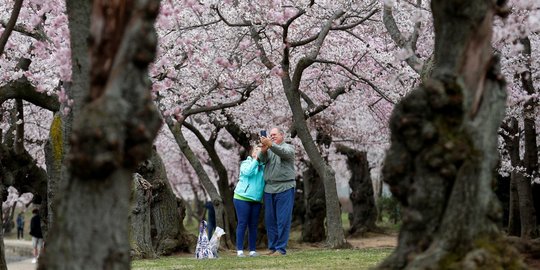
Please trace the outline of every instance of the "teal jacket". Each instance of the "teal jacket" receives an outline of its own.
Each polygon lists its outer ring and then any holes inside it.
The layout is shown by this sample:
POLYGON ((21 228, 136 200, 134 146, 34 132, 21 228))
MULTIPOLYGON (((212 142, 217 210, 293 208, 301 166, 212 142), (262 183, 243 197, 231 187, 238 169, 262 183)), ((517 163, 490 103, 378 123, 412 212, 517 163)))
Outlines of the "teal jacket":
MULTIPOLYGON (((256 201, 262 201, 265 184, 263 176, 264 170, 264 165, 260 163, 255 159, 250 156, 247 159, 241 162, 240 169, 239 180, 235 189, 234 193, 242 198, 251 200, 256 201)), ((237 196, 234 197, 238 198, 237 196)))

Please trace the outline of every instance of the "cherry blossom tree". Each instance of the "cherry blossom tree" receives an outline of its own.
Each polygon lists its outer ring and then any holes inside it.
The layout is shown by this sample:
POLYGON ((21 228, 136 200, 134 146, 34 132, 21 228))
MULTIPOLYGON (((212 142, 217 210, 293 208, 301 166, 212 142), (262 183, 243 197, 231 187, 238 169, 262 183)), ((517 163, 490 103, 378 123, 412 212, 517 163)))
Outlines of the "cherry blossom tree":
POLYGON ((71 53, 73 76, 86 69, 89 74, 78 74, 89 79, 81 82, 73 80, 72 92, 74 96, 85 97, 74 112, 74 116, 68 161, 68 171, 62 186, 62 197, 54 214, 54 222, 48 237, 47 253, 39 263, 40 269, 93 269, 112 268, 125 269, 129 268, 128 220, 132 175, 139 163, 148 158, 153 140, 161 125, 158 113, 151 100, 147 66, 154 59, 157 42, 154 26, 154 21, 159 11, 160 1, 136 1, 128 8, 126 1, 110 3, 106 1, 81 2, 67 0, 66 9, 69 18, 71 53))
POLYGON ((519 260, 515 260, 515 250, 503 244, 502 234, 496 224, 501 217, 498 204, 491 188, 494 168, 497 164, 497 131, 503 118, 506 99, 504 80, 499 70, 499 62, 491 47, 493 18, 498 14, 503 16, 505 8, 492 1, 476 1, 468 2, 435 0, 431 2, 435 33, 434 57, 435 63, 432 75, 417 88, 409 93, 395 108, 390 122, 391 132, 391 147, 386 156, 383 174, 393 193, 402 204, 403 225, 400 231, 398 247, 379 267, 383 269, 423 268, 438 267, 478 269, 502 267, 525 268, 519 260), (463 212, 463 205, 467 205, 468 210, 463 212), (426 203, 433 207, 426 208, 426 203))

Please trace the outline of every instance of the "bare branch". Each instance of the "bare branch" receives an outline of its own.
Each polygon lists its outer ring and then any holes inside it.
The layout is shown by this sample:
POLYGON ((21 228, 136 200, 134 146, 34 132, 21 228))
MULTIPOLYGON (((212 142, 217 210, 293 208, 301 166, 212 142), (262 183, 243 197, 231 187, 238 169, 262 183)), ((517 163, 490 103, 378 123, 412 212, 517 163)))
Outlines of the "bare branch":
POLYGON ((375 9, 374 9, 363 18, 359 20, 356 22, 350 24, 333 27, 332 26, 331 30, 348 30, 353 28, 361 24, 370 18, 378 12, 379 12, 379 9, 377 8, 375 9))
POLYGON ((16 0, 14 4, 13 10, 12 12, 6 28, 0 37, 0 55, 4 54, 3 53, 8 40, 16 24, 22 5, 23 0, 16 0))
POLYGON ((320 63, 337 65, 343 68, 344 69, 359 80, 367 84, 375 91, 384 99, 390 103, 395 105, 395 102, 393 101, 388 97, 374 84, 369 80, 361 76, 353 71, 353 70, 341 63, 334 61, 319 59, 315 59, 314 62, 320 63))
POLYGON ((211 8, 215 10, 217 14, 222 21, 229 26, 234 27, 248 27, 253 25, 250 22, 236 23, 229 22, 221 13, 218 7, 216 6, 212 6, 211 8))
POLYGON ((212 106, 202 107, 185 110, 183 114, 185 120, 188 116, 196 114, 205 112, 209 112, 237 106, 241 104, 247 100, 251 93, 253 91, 259 86, 253 83, 246 88, 246 89, 238 99, 233 101, 212 106))

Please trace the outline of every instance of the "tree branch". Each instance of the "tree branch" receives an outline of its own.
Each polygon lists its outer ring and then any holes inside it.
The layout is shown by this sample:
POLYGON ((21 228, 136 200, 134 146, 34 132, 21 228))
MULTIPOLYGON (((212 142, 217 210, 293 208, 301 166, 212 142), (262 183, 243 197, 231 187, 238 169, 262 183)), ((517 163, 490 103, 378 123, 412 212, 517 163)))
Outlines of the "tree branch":
MULTIPOLYGON (((374 9, 367 15, 356 23, 340 26, 335 27, 331 27, 330 30, 337 30, 346 31, 354 36, 357 36, 346 30, 349 30, 359 25, 367 20, 379 11, 379 9, 374 9)), ((320 33, 317 33, 305 39, 294 42, 290 42, 290 47, 296 47, 305 45, 317 39, 320 33)))
POLYGON ((231 102, 225 103, 220 104, 212 106, 202 107, 191 109, 185 110, 183 113, 184 119, 191 115, 206 112, 214 111, 232 107, 237 106, 241 104, 247 100, 251 93, 251 92, 255 90, 258 86, 253 83, 251 83, 242 94, 239 99, 236 100, 231 102))
MULTIPOLYGON (((422 63, 415 53, 416 51, 416 43, 418 39, 419 35, 419 30, 422 24, 418 21, 414 26, 413 33, 409 39, 405 38, 399 29, 394 18, 391 6, 384 5, 383 14, 383 22, 390 36, 397 46, 403 49, 410 50, 412 53, 405 61, 417 74, 421 74, 421 69, 422 63)), ((417 0, 418 7, 421 6, 421 0, 417 0)))
POLYGON ((16 24, 22 5, 23 0, 16 0, 14 4, 13 10, 7 25, 4 31, 0 37, 0 55, 4 54, 3 53, 8 40, 16 24))
POLYGON ((5 85, 0 87, 0 105, 9 99, 22 99, 35 105, 48 110, 54 112, 58 111, 60 107, 60 103, 57 96, 53 95, 49 96, 48 94, 35 91, 35 87, 25 78, 18 79, 20 80, 13 81, 5 85))
POLYGON ((260 52, 260 56, 259 56, 262 63, 270 70, 274 68, 276 64, 272 62, 269 58, 264 48, 261 43, 261 38, 258 32, 255 27, 256 26, 251 26, 250 29, 251 36, 254 41, 257 48, 260 52))
POLYGON ((249 22, 237 23, 232 23, 227 20, 221 13, 218 7, 214 5, 210 7, 215 10, 218 16, 223 22, 229 26, 234 27, 249 27, 253 25, 249 22))
POLYGON ((315 59, 314 62, 329 64, 337 65, 343 68, 344 69, 359 80, 367 84, 374 90, 384 99, 390 103, 395 104, 392 100, 383 93, 375 84, 354 72, 353 70, 341 63, 334 61, 318 59, 315 59))

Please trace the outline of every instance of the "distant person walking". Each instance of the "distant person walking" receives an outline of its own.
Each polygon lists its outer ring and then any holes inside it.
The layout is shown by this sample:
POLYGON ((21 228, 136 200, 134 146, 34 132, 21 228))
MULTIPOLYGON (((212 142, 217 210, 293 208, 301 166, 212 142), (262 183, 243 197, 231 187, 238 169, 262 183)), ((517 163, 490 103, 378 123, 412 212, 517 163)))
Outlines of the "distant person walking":
POLYGON ((295 180, 296 174, 294 166, 295 156, 295 151, 292 145, 284 142, 284 131, 279 128, 271 128, 270 137, 261 137, 262 148, 259 156, 261 161, 265 166, 264 176, 265 182, 264 194, 265 216, 265 224, 267 232, 269 253, 266 255, 286 255, 286 249, 288 242, 291 224, 296 183, 295 180))
POLYGON ((248 240, 249 256, 252 257, 258 256, 256 250, 257 230, 260 212, 262 205, 263 193, 265 184, 263 179, 264 167, 258 160, 258 156, 261 149, 259 146, 252 146, 251 155, 241 162, 240 169, 239 180, 234 191, 233 201, 237 216, 238 221, 236 231, 236 244, 238 257, 245 257, 243 252, 245 231, 248 230, 248 240))
POLYGON ((23 239, 24 233, 24 224, 25 222, 23 212, 20 212, 17 217, 16 221, 17 229, 17 239, 23 239))
POLYGON ((41 227, 41 223, 40 219, 39 210, 37 209, 33 209, 32 214, 33 212, 33 217, 31 218, 30 225, 30 233, 29 233, 32 237, 32 241, 34 257, 32 260, 32 263, 36 263, 42 250, 43 246, 43 237, 41 227))

